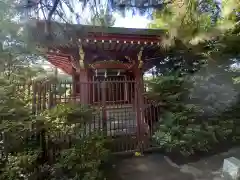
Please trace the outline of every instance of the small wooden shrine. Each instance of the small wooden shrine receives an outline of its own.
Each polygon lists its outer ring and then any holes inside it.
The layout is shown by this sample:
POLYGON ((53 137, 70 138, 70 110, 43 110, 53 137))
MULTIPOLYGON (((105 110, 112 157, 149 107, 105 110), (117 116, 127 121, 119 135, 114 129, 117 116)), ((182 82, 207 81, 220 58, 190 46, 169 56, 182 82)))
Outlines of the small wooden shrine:
POLYGON ((46 23, 43 21, 35 21, 29 24, 29 34, 37 44, 38 48, 45 50, 48 61, 68 74, 72 76, 73 82, 73 96, 77 98, 79 102, 86 104, 99 104, 105 107, 105 112, 107 120, 111 116, 118 117, 120 112, 129 114, 122 117, 121 121, 125 121, 132 119, 130 124, 135 124, 137 119, 138 124, 144 122, 144 102, 143 91, 144 93, 143 76, 144 72, 153 67, 152 59, 156 59, 159 55, 161 35, 162 31, 145 29, 132 29, 112 27, 108 28, 92 26, 76 25, 68 25, 52 22, 51 27, 51 34, 47 38, 45 33, 46 23))

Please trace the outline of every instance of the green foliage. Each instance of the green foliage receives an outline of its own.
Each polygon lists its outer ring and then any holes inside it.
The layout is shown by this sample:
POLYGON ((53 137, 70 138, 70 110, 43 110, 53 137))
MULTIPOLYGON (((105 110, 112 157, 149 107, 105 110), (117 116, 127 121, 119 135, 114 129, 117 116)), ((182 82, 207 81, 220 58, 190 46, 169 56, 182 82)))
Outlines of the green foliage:
POLYGON ((191 0, 177 1, 179 0, 174 0, 165 6, 163 10, 159 10, 155 11, 154 16, 154 21, 150 24, 150 28, 156 28, 165 29, 167 32, 166 42, 165 45, 173 45, 175 39, 178 39, 188 46, 194 46, 204 42, 208 41, 217 36, 222 35, 226 32, 235 28, 238 16, 236 12, 240 9, 239 0, 225 0, 220 3, 215 0, 205 0, 201 1, 191 0))
POLYGON ((24 81, 29 80, 33 77, 37 75, 43 68, 38 68, 31 66, 36 63, 36 61, 40 60, 39 53, 36 49, 32 44, 32 42, 27 42, 28 37, 27 31, 24 30, 24 25, 21 21, 21 16, 17 10, 13 5, 14 1, 10 0, 1 0, 0 5, 0 76, 4 75, 8 79, 12 81, 24 81))
POLYGON ((239 20, 240 4, 240 0, 225 0, 221 1, 215 0, 203 0, 199 1, 195 0, 181 0, 183 1, 173 0, 162 9, 164 10, 156 10, 153 14, 153 20, 149 25, 150 28, 157 29, 162 29, 166 32, 165 35, 161 35, 162 52, 163 56, 154 62, 156 66, 157 74, 161 74, 173 69, 174 70, 178 69, 179 64, 183 64, 181 68, 185 68, 190 65, 190 71, 194 72, 192 65, 203 59, 215 64, 216 67, 219 62, 228 62, 228 63, 234 59, 235 62, 239 61, 239 56, 240 52, 238 46, 240 38, 239 34, 240 26, 239 20))
POLYGON ((0 106, 1 120, 8 120, 15 121, 18 119, 25 120, 29 119, 30 113, 29 115, 29 110, 25 107, 25 103, 22 98, 23 98, 22 94, 18 94, 18 96, 15 96, 16 90, 17 87, 13 84, 9 83, 11 82, 7 80, 3 77, 0 77, 0 106))
POLYGON ((153 79, 148 82, 149 86, 149 91, 151 92, 147 94, 150 99, 153 99, 162 104, 162 108, 166 110, 170 110, 173 109, 178 108, 179 101, 185 99, 188 89, 188 87, 184 80, 185 80, 182 76, 181 78, 179 73, 174 73, 176 74, 170 74, 165 76, 161 76, 158 78, 153 79))
POLYGON ((102 177, 100 166, 107 157, 108 151, 104 148, 105 144, 105 138, 102 132, 92 128, 91 131, 87 131, 87 127, 91 124, 92 116, 94 112, 91 107, 73 104, 59 105, 52 109, 48 110, 37 116, 31 115, 31 111, 26 105, 25 101, 14 93, 14 85, 6 81, 2 80, 0 88, 1 95, 0 114, 1 120, 0 127, 3 137, 0 145, 1 149, 6 156, 1 158, 0 169, 0 179, 8 180, 17 179, 15 180, 32 179, 47 179, 51 180, 58 179, 78 179, 82 180, 89 179, 97 179, 102 177))
POLYGON ((61 152, 59 157, 58 157, 57 161, 58 162, 53 165, 54 172, 58 172, 53 176, 59 179, 66 175, 67 178, 86 179, 96 179, 101 177, 102 175, 100 171, 99 170, 101 164, 105 159, 107 154, 107 150, 103 147, 104 143, 104 141, 103 137, 96 133, 97 134, 92 134, 91 136, 82 138, 77 140, 74 144, 72 148, 66 149, 61 152))
POLYGON ((27 151, 25 152, 16 154, 8 156, 7 162, 2 170, 2 174, 0 175, 0 179, 12 180, 13 179, 19 180, 26 179, 30 179, 35 175, 34 171, 37 166, 36 162, 38 157, 40 153, 39 151, 27 151))
POLYGON ((236 124, 239 117, 239 101, 233 101, 236 97, 235 91, 231 89, 229 91, 229 84, 223 82, 223 77, 214 76, 214 73, 211 73, 210 77, 205 75, 183 76, 179 76, 179 74, 174 74, 166 76, 160 76, 150 82, 150 95, 161 104, 163 116, 161 116, 160 123, 157 130, 153 136, 153 139, 164 149, 169 152, 180 152, 185 155, 190 155, 200 151, 208 151, 213 148, 213 146, 224 141, 231 139, 238 140, 239 134, 236 128, 240 126, 236 124))
POLYGON ((28 107, 27 107, 21 94, 16 95, 16 85, 2 77, 0 77, 0 132, 2 133, 2 137, 1 141, 0 148, 7 157, 1 159, 0 163, 3 168, 3 173, 0 177, 0 179, 16 179, 12 177, 18 173, 20 176, 23 171, 25 167, 30 168, 22 161, 29 155, 23 152, 26 147, 26 142, 27 134, 30 129, 31 119, 31 114, 28 107), (14 162, 20 166, 15 167, 14 162), (8 175, 7 171, 11 171, 12 173, 8 175))
POLYGON ((85 132, 87 124, 91 123, 92 116, 93 112, 91 108, 85 106, 70 104, 68 105, 59 105, 51 110, 44 113, 46 118, 45 122, 49 132, 51 132, 49 135, 50 140, 48 143, 54 147, 58 146, 63 147, 68 147, 61 150, 59 155, 52 166, 52 173, 53 178, 62 179, 68 178, 79 179, 95 179, 101 176, 101 175, 98 169, 102 162, 105 158, 107 154, 107 151, 104 147, 105 139, 102 133, 96 130, 92 132, 85 132), (69 137, 71 142, 64 141, 64 139, 59 139, 59 134, 65 135, 61 137, 64 138, 69 137), (69 147, 69 143, 72 145, 69 147))

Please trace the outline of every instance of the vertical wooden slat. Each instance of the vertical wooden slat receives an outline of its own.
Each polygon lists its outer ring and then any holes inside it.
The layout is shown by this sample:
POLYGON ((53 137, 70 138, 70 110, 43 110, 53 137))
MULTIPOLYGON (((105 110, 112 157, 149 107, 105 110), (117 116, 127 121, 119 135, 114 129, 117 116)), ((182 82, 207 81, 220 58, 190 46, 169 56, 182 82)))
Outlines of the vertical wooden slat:
POLYGON ((34 81, 32 84, 33 95, 32 100, 32 111, 34 115, 36 112, 36 105, 37 101, 36 98, 37 94, 36 93, 37 89, 36 84, 34 81))
POLYGON ((47 96, 46 98, 47 94, 46 92, 47 88, 47 83, 45 83, 42 88, 43 88, 42 96, 43 94, 42 101, 42 107, 44 111, 46 108, 46 100, 47 96))

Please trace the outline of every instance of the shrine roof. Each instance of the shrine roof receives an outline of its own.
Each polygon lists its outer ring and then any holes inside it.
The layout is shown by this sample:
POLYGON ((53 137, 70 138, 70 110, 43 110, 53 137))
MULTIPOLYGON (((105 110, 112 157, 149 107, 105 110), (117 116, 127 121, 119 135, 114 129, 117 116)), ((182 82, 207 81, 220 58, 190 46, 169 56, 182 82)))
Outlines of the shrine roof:
POLYGON ((30 39, 40 45, 49 46, 53 45, 66 44, 66 43, 70 44, 77 41, 81 40, 106 41, 117 41, 127 43, 133 42, 155 43, 160 42, 161 36, 165 34, 164 30, 146 29, 124 28, 116 27, 112 27, 92 26, 88 25, 70 24, 66 24, 55 22, 51 22, 51 30, 50 36, 47 36, 46 29, 46 21, 40 20, 31 20, 28 25, 28 30, 30 39))
POLYGON ((50 34, 46 34, 46 21, 32 20, 27 24, 28 30, 29 40, 36 44, 42 52, 47 55, 49 62, 56 66, 61 68, 65 73, 72 74, 72 67, 77 69, 79 62, 79 48, 82 47, 86 53, 87 58, 84 61, 89 64, 97 57, 99 59, 118 59, 118 57, 131 56, 129 57, 136 56, 142 50, 142 58, 144 63, 143 67, 144 71, 152 67, 152 60, 161 57, 161 49, 160 47, 161 37, 166 33, 162 30, 142 29, 111 27, 92 26, 86 25, 66 24, 54 22, 51 22, 50 29, 51 27, 50 34))

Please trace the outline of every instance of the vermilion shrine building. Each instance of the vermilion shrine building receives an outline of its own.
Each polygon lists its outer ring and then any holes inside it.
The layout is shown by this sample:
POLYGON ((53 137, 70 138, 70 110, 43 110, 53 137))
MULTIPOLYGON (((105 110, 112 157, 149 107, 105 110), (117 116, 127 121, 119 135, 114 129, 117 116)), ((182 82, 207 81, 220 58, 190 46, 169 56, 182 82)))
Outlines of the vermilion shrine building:
POLYGON ((151 61, 158 57, 160 52, 160 36, 162 32, 158 30, 117 28, 115 27, 108 28, 92 26, 76 25, 66 25, 52 22, 51 27, 52 34, 46 37, 45 30, 46 26, 44 21, 36 21, 30 24, 30 33, 39 47, 43 50, 49 62, 62 70, 66 73, 72 76, 73 82, 72 96, 76 98, 81 103, 85 104, 100 105, 103 109, 102 115, 106 122, 112 117, 128 124, 132 125, 136 124, 140 127, 144 127, 144 124, 148 123, 146 119, 154 117, 148 117, 146 112, 147 102, 143 95, 144 91, 143 74, 155 65, 151 61))

